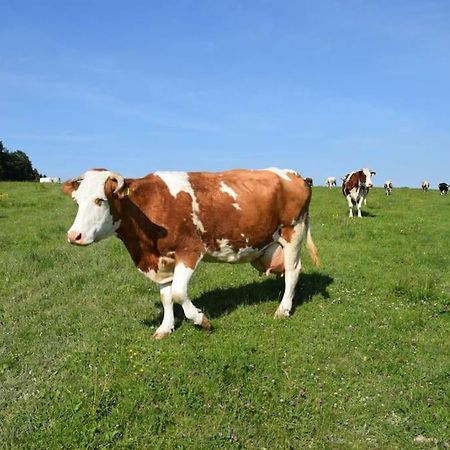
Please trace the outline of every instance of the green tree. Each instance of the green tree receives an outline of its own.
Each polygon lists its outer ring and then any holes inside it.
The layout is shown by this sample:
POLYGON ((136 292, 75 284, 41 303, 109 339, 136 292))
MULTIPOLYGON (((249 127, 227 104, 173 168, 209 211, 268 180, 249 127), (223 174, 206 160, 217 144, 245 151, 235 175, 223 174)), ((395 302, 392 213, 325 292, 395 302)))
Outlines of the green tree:
POLYGON ((9 152, 4 146, 2 141, 0 141, 0 180, 19 181, 34 181, 39 180, 40 176, 39 172, 33 168, 32 164, 28 156, 22 150, 17 150, 13 152, 9 152))

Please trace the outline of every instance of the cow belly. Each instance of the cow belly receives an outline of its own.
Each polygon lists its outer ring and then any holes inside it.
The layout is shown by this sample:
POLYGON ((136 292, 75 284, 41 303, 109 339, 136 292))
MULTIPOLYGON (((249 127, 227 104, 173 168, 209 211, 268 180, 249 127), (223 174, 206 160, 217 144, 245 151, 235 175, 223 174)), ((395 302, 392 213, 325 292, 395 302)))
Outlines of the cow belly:
POLYGON ((260 257, 251 262, 254 267, 262 273, 268 274, 272 273, 280 275, 284 274, 285 270, 284 261, 284 254, 282 246, 278 242, 274 242, 267 247, 266 247, 260 257))
POLYGON ((250 247, 245 247, 240 249, 236 251, 226 243, 221 243, 218 250, 208 250, 203 257, 203 260, 209 262, 216 262, 239 263, 244 263, 251 262, 257 258, 261 255, 261 250, 250 247))

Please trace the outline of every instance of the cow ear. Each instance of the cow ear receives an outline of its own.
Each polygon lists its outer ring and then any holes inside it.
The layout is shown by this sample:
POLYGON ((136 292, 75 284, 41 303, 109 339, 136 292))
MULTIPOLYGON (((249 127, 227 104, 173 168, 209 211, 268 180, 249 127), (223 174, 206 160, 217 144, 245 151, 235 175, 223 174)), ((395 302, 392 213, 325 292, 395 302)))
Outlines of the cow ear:
POLYGON ((123 176, 117 173, 111 173, 106 183, 107 189, 111 194, 113 196, 118 198, 122 198, 128 195, 128 188, 124 179, 123 176))
POLYGON ((66 194, 66 195, 73 196, 73 192, 77 190, 82 180, 82 177, 76 177, 78 178, 73 178, 66 181, 62 184, 62 192, 66 194))
POLYGON ((376 172, 372 171, 370 172, 372 176, 375 176, 376 174, 376 172))

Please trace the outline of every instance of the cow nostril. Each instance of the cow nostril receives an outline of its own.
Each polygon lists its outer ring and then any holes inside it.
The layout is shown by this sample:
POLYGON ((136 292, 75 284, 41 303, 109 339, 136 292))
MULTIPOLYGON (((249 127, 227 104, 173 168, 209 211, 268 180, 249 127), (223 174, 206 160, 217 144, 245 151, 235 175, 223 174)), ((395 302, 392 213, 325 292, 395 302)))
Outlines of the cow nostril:
POLYGON ((68 234, 68 238, 69 242, 73 243, 77 243, 81 241, 82 239, 82 235, 80 232, 74 231, 69 231, 68 234))

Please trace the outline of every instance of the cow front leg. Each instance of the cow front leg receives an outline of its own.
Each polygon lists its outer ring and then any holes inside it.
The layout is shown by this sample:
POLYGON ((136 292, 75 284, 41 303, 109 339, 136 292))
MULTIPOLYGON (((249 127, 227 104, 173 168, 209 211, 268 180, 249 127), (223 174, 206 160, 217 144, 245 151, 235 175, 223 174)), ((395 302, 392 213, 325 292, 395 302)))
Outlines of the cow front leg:
POLYGON ((207 330, 212 329, 209 321, 205 314, 195 307, 188 297, 188 285, 194 271, 194 269, 187 267, 182 261, 175 266, 174 276, 172 286, 172 300, 182 305, 185 316, 195 324, 207 330))
POLYGON ((168 336, 174 329, 174 316, 172 294, 172 283, 159 284, 160 292, 160 296, 163 307, 163 320, 161 324, 157 329, 153 335, 153 339, 162 339, 168 336))
POLYGON ((353 202, 350 195, 349 194, 346 198, 348 203, 349 211, 349 217, 353 217, 353 202))
POLYGON ((365 200, 362 196, 358 202, 357 201, 357 205, 358 217, 360 218, 362 217, 362 213, 361 210, 364 199, 365 200))

